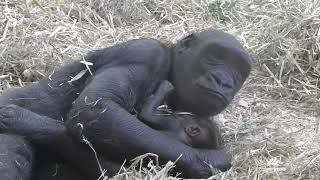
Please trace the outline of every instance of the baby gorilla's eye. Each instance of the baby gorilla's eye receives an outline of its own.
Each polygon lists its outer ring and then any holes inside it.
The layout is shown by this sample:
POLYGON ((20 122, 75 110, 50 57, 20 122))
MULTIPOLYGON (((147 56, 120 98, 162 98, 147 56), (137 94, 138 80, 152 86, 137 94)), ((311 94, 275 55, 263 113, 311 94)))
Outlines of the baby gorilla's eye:
POLYGON ((190 125, 186 127, 185 130, 188 135, 192 137, 194 137, 200 135, 201 131, 200 127, 197 125, 190 125))

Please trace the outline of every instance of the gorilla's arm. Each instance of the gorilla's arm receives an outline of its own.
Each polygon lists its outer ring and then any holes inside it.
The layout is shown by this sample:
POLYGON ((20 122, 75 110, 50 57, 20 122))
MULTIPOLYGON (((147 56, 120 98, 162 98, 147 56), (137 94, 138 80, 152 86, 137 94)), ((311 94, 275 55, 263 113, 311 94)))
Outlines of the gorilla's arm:
MULTIPOLYGON (((87 72, 80 77, 76 78, 80 73, 86 70, 86 66, 78 61, 77 61, 61 67, 49 76, 41 80, 37 83, 31 84, 22 88, 16 89, 11 89, 0 95, 0 109, 5 109, 6 106, 10 107, 11 103, 18 106, 21 108, 16 108, 16 114, 11 117, 8 116, 8 112, 4 112, 0 113, 0 123, 6 131, 15 132, 18 134, 22 134, 34 142, 52 145, 53 149, 57 147, 65 147, 62 152, 62 155, 68 153, 67 151, 71 150, 69 154, 77 160, 74 156, 78 153, 73 151, 73 149, 82 149, 84 148, 68 144, 69 140, 66 142, 62 140, 60 145, 47 143, 52 141, 64 131, 64 127, 61 126, 61 122, 55 119, 64 119, 78 93, 85 86, 84 82, 90 74, 87 72)), ((93 73, 98 69, 104 65, 111 66, 128 63, 126 58, 123 58, 123 52, 129 47, 138 48, 143 45, 145 41, 136 40, 127 42, 108 48, 101 49, 88 54, 84 59, 88 62, 94 64, 89 68, 93 73)), ((0 158, 0 163, 9 164, 10 155, 0 158)), ((83 164, 87 167, 91 167, 91 165, 86 166, 86 163, 81 162, 76 164, 78 166, 83 164)), ((81 152, 85 154, 80 156, 86 157, 85 155, 90 153, 81 152)), ((10 136, 14 139, 14 135, 9 134, 6 136, 10 136)), ((21 146, 20 151, 24 151, 24 147, 21 146)), ((11 167, 12 171, 8 171, 8 173, 16 171, 11 167)), ((0 145, 1 146, 6 147, 5 143, 0 145)), ((8 178, 11 179, 17 176, 12 176, 8 178)), ((3 168, 10 168, 9 165, 3 168)), ((94 158, 87 157, 89 160, 94 158)), ((127 53, 131 56, 133 54, 127 53)), ((83 162, 90 162, 86 160, 83 162)), ((29 176, 23 175, 27 178, 29 176)), ((74 162, 79 162, 80 160, 74 162)))
POLYGON ((156 129, 161 129, 165 128, 169 125, 170 121, 170 119, 165 117, 166 116, 161 116, 156 113, 162 113, 159 111, 157 111, 157 109, 163 102, 165 98, 168 94, 174 90, 173 86, 170 82, 165 80, 159 86, 155 93, 146 99, 142 106, 142 107, 138 115, 139 120, 140 120, 146 124, 156 129))
MULTIPOLYGON (((22 88, 13 88, 8 90, 1 94, 0 99, 0 105, 6 105, 13 104, 29 110, 35 113, 41 114, 56 119, 66 118, 65 117, 77 95, 85 85, 85 81, 90 75, 89 71, 82 61, 73 61, 54 70, 49 76, 42 79, 39 82, 27 85, 22 88), (87 70, 87 72, 81 75, 81 73, 87 70), (79 76, 78 79, 74 77, 79 76)), ((104 68, 130 63, 130 58, 124 58, 124 56, 134 56, 140 57, 141 55, 134 54, 134 49, 138 49, 142 46, 159 46, 159 42, 152 40, 133 40, 105 48, 96 50, 89 53, 83 58, 87 63, 92 64, 88 67, 93 74, 102 67, 104 68), (128 55, 124 53, 127 49, 131 49, 128 55)))
MULTIPOLYGON (((150 152, 157 154, 164 160, 175 160, 182 155, 177 164, 185 177, 210 177, 210 170, 206 163, 208 163, 222 170, 227 170, 230 165, 224 162, 229 162, 228 157, 223 150, 200 150, 194 149, 166 136, 163 134, 148 127, 126 111, 117 104, 109 100, 105 104, 106 110, 97 109, 95 108, 91 109, 91 113, 96 114, 98 119, 88 124, 84 124, 83 134, 87 137, 94 143, 99 145, 103 152, 109 153, 110 156, 114 153, 110 152, 110 144, 105 142, 111 137, 122 144, 121 148, 125 150, 131 149, 132 157, 145 153, 150 152)), ((86 174, 91 178, 95 178, 99 176, 99 168, 93 153, 79 144, 73 142, 73 140, 66 135, 66 130, 61 123, 62 122, 39 115, 23 108, 13 105, 8 105, 0 109, 2 128, 4 132, 21 134, 33 142, 41 145, 45 144, 62 155, 66 160, 86 174), (37 128, 33 128, 31 124, 37 124, 37 128)), ((102 161, 102 166, 110 170, 119 169, 120 165, 112 162, 102 161)))
POLYGON ((112 142, 119 142, 126 153, 132 153, 132 156, 135 156, 150 152, 153 153, 158 154, 162 159, 174 161, 178 159, 180 155, 182 155, 178 161, 177 166, 182 173, 183 171, 183 176, 190 177, 200 177, 202 178, 211 176, 211 172, 207 163, 222 170, 226 170, 230 168, 230 164, 225 164, 225 162, 229 162, 228 157, 223 150, 206 150, 194 149, 179 142, 147 126, 125 110, 120 105, 110 100, 104 102, 100 101, 103 105, 103 108, 99 108, 97 105, 88 109, 84 112, 83 116, 91 116, 94 120, 88 123, 84 123, 82 133, 86 137, 98 147, 100 151, 106 152, 110 151, 110 146, 112 146, 112 142))
MULTIPOLYGON (((87 147, 84 147, 78 143, 74 142, 68 135, 62 121, 60 121, 44 116, 34 113, 33 112, 15 105, 8 105, 0 107, 0 130, 5 133, 11 133, 20 135, 24 137, 32 142, 41 146, 45 145, 46 146, 60 154, 70 163, 75 167, 79 169, 91 179, 95 179, 100 176, 101 173, 97 162, 93 152, 87 147)), ((107 175, 113 175, 120 169, 120 165, 116 163, 113 163, 99 157, 101 161, 102 168, 108 169, 107 175)), ((1 135, 0 138, 1 141, 1 135)))
POLYGON ((21 107, 14 105, 7 105, 3 106, 0 106, 0 131, 7 133, 18 134, 22 136, 26 137, 33 142, 39 144, 45 144, 49 143, 62 136, 66 133, 66 129, 62 122, 48 117, 37 114, 31 111, 21 107))

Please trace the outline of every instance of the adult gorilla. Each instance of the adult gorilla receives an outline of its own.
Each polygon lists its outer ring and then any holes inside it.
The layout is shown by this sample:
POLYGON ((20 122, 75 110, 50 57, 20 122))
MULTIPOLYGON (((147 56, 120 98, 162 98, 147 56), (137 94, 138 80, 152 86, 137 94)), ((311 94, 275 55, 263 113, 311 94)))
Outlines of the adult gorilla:
POLYGON ((144 39, 129 41, 109 48, 98 50, 86 57, 87 61, 93 63, 91 69, 93 76, 86 73, 80 78, 74 78, 85 69, 84 65, 76 62, 63 67, 48 78, 43 79, 39 83, 9 92, 0 97, 0 102, 3 106, 0 111, 3 132, 11 132, 23 135, 39 145, 46 144, 78 168, 90 175, 96 176, 97 168, 87 150, 71 140, 63 124, 59 119, 66 119, 72 135, 79 136, 79 123, 81 123, 81 132, 93 142, 98 151, 120 158, 128 158, 148 152, 156 153, 164 160, 176 160, 182 153, 183 155, 176 164, 186 177, 206 177, 210 176, 209 164, 222 170, 227 170, 230 166, 228 157, 223 150, 194 149, 147 126, 133 116, 129 112, 141 101, 152 94, 163 80, 170 79, 176 89, 176 91, 172 97, 176 109, 190 111, 204 117, 218 113, 228 105, 247 77, 250 70, 250 60, 238 41, 229 35, 218 31, 206 31, 190 35, 171 48, 165 46, 156 40, 144 39))

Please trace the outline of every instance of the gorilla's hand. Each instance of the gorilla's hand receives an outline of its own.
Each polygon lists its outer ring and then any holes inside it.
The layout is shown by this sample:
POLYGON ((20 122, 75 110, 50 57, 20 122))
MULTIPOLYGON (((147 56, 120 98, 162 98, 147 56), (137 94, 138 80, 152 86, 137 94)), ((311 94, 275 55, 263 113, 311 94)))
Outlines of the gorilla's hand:
POLYGON ((199 163, 203 163, 203 166, 206 166, 208 169, 210 165, 214 168, 216 168, 224 172, 225 171, 229 170, 231 167, 231 155, 227 153, 226 153, 224 149, 213 150, 205 149, 197 149, 197 154, 199 158, 199 163))
POLYGON ((177 167, 180 172, 182 172, 181 176, 184 178, 208 178, 212 176, 212 168, 216 168, 223 172, 229 170, 231 167, 231 156, 228 154, 222 149, 215 150, 203 149, 193 149, 193 151, 192 155, 188 154, 185 154, 184 159, 181 161, 177 161, 177 167), (186 162, 185 159, 189 159, 186 162))
POLYGON ((24 136, 29 139, 34 140, 38 140, 49 141, 50 139, 54 139, 59 136, 64 136, 66 129, 64 126, 62 121, 55 120, 48 117, 40 115, 16 105, 11 104, 11 105, 0 106, 0 132, 11 133, 24 136))

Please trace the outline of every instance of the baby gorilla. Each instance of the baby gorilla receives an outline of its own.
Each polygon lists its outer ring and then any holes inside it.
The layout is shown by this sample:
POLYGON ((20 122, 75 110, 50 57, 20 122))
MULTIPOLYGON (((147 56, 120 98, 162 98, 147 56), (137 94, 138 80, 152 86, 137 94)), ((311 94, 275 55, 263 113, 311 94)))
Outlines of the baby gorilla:
POLYGON ((146 124, 153 128, 158 130, 171 137, 176 139, 181 142, 185 144, 195 148, 210 149, 217 149, 221 147, 221 134, 219 133, 219 129, 215 123, 206 118, 202 118, 193 114, 189 113, 181 113, 169 112, 158 108, 163 102, 165 98, 172 92, 174 88, 169 81, 163 81, 160 85, 156 92, 148 98, 143 105, 140 112, 138 114, 138 118, 146 124))

